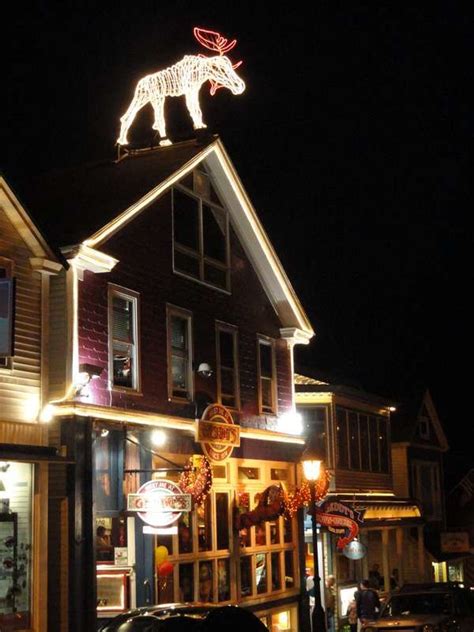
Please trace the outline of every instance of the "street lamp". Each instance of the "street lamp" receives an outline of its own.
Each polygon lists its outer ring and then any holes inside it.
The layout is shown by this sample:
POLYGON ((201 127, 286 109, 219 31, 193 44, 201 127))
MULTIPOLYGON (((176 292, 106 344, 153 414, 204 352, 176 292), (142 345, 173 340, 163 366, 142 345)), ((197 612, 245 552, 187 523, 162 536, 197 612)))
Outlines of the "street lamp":
POLYGON ((320 450, 316 449, 314 437, 309 442, 301 457, 301 461, 305 477, 309 484, 311 496, 311 506, 313 553, 314 576, 313 574, 315 600, 311 618, 311 624, 312 632, 326 632, 326 622, 324 613, 321 602, 320 581, 318 565, 318 558, 316 518, 316 483, 320 475, 323 458, 320 450))

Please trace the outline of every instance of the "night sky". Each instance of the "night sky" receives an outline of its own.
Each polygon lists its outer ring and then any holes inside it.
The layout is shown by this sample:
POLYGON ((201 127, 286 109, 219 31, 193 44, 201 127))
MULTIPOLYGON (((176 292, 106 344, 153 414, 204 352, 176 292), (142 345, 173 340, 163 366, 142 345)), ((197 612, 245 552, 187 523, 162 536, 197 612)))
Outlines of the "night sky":
MULTIPOLYGON (((451 444, 451 478, 464 473, 473 461, 469 444, 466 448, 466 401, 471 384, 472 335, 467 321, 472 319, 465 301, 473 281, 467 247, 472 246, 464 209, 467 186, 461 175, 467 168, 468 145, 472 146, 473 108, 467 97, 472 90, 473 48, 469 17, 454 3, 353 2, 317 2, 311 10, 291 2, 278 9, 276 3, 216 2, 145 2, 52 2, 20 3, 3 22, 3 108, 5 112, 2 169, 19 194, 31 176, 55 168, 114 156, 120 117, 128 107, 137 79, 177 61, 185 54, 203 52, 193 37, 192 26, 214 29, 239 42, 231 57, 245 61, 239 72, 248 85, 245 93, 237 97, 222 89, 212 98, 205 86, 201 92, 201 106, 210 130, 220 134, 318 335, 308 349, 297 348, 298 364, 400 401, 429 386, 451 444)), ((177 140, 192 136, 191 122, 181 100, 167 100, 169 136, 177 140)), ((132 129, 131 137, 138 145, 151 143, 151 109, 145 109, 132 129)))

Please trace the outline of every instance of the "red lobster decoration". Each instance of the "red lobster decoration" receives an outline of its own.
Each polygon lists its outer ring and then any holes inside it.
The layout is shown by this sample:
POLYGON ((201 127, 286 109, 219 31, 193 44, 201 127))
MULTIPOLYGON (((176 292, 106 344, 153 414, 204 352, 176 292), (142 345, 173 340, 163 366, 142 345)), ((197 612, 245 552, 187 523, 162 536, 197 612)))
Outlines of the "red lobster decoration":
MULTIPOLYGON (((225 38, 220 35, 220 33, 196 27, 193 30, 194 36, 201 45, 208 49, 219 53, 220 56, 224 55, 235 47, 237 43, 237 39, 234 39, 230 42, 225 38)), ((210 89, 210 93, 213 97, 217 91, 224 86, 213 80, 210 80, 211 87, 210 89)), ((238 68, 243 62, 241 61, 231 65, 234 70, 238 68)), ((204 54, 199 56, 204 57, 204 54)))

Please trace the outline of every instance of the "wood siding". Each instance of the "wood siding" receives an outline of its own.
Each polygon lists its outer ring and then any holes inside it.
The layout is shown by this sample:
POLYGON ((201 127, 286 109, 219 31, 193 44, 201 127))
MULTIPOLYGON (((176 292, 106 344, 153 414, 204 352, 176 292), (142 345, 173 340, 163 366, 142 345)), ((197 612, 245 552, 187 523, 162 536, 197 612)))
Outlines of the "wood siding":
POLYGON ((405 446, 391 445, 394 491, 396 495, 402 497, 409 497, 410 495, 409 471, 407 457, 407 449, 405 446))
POLYGON ((60 274, 52 277, 50 283, 49 320, 49 398, 54 400, 64 397, 67 385, 67 362, 71 362, 70 357, 71 350, 68 345, 68 311, 73 307, 67 303, 67 273, 63 269, 60 274))
POLYGON ((19 421, 23 422, 34 421, 40 409, 41 399, 41 275, 32 270, 29 259, 33 254, 6 215, 4 209, 0 207, 0 255, 14 262, 13 275, 16 281, 14 333, 14 355, 10 369, 0 369, 0 421, 19 421))

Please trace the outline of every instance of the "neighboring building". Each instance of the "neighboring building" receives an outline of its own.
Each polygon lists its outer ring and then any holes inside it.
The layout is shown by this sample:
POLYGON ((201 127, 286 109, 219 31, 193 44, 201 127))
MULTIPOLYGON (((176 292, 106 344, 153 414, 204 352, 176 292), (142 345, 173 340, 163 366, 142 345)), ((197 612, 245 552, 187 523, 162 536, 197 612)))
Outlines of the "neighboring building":
POLYGON ((101 620, 136 605, 185 600, 243 604, 255 610, 269 624, 298 630, 298 610, 304 575, 299 566, 299 536, 296 519, 285 520, 281 517, 236 533, 233 527, 234 508, 252 509, 270 484, 293 485, 303 440, 287 433, 294 416, 293 345, 308 342, 314 333, 220 140, 214 137, 204 144, 189 141, 162 148, 131 153, 124 158, 58 174, 27 192, 32 207, 45 217, 70 266, 52 282, 50 364, 51 427, 75 464, 67 473, 64 497, 56 496, 49 515, 69 552, 68 568, 57 564, 55 582, 50 582, 50 595, 63 588, 57 599, 67 604, 70 632, 90 631, 101 620), (146 482, 164 475, 175 482, 191 456, 204 452, 196 437, 197 422, 209 402, 225 406, 240 427, 241 442, 227 461, 219 462, 219 446, 213 466, 214 486, 204 506, 183 514, 176 533, 147 535, 148 526, 133 512, 127 512, 127 496, 146 482), (166 546, 173 569, 165 581, 157 571, 158 546, 166 546), (154 434, 160 428, 167 436, 154 434))
MULTIPOLYGON (((332 473, 327 500, 342 503, 355 512, 364 511, 359 540, 367 549, 363 559, 351 560, 336 548, 337 534, 330 533, 324 526, 321 530, 320 575, 323 580, 329 575, 335 575, 337 596, 337 614, 340 624, 346 623, 347 607, 361 579, 368 578, 375 563, 379 568, 379 589, 387 591, 390 587, 390 579, 393 569, 397 569, 399 584, 412 579, 414 568, 419 578, 424 576, 423 522, 420 509, 409 493, 400 496, 395 494, 392 472, 391 445, 391 410, 393 403, 359 389, 296 375, 295 382, 297 409, 302 415, 306 436, 316 436, 325 457, 325 467, 332 473), (413 532, 417 539, 414 546, 413 532)), ((307 534, 307 566, 312 574, 312 554, 311 536, 307 534)))
POLYGON ((446 552, 458 554, 447 563, 445 571, 448 580, 463 582, 474 588, 474 467, 461 479, 449 493, 446 498, 447 512, 447 533, 442 534, 441 548, 446 552))
POLYGON ((393 417, 392 442, 392 455, 394 488, 397 495, 414 497, 421 505, 425 522, 424 534, 426 553, 426 579, 446 580, 446 562, 450 555, 441 551, 441 532, 446 529, 445 492, 443 462, 443 455, 449 448, 448 443, 430 393, 427 390, 411 401, 398 407, 397 412, 393 417))
POLYGON ((63 268, 63 261, 47 243, 26 210, 4 178, 0 176, 0 629, 5 632, 22 629, 43 632, 47 631, 48 487, 48 463, 62 460, 55 449, 48 448, 48 427, 38 421, 47 396, 48 382, 47 339, 49 315, 48 310, 50 280, 63 268))

